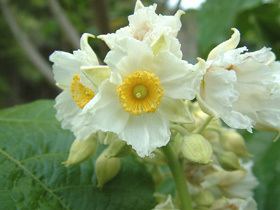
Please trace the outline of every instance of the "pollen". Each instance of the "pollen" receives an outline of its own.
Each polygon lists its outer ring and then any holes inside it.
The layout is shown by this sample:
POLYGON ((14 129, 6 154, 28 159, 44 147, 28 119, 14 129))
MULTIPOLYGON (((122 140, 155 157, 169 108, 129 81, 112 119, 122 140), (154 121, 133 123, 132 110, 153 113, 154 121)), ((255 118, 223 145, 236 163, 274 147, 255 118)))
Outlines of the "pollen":
POLYGON ((70 88, 71 93, 73 101, 75 102, 78 107, 82 109, 94 96, 94 92, 90 89, 82 84, 80 80, 80 76, 77 74, 75 74, 72 79, 72 80, 70 88))
POLYGON ((159 106, 163 95, 163 89, 160 83, 160 79, 153 73, 147 71, 143 71, 139 70, 141 71, 136 71, 129 75, 123 80, 122 84, 118 86, 117 91, 119 98, 124 110, 132 114, 137 115, 145 113, 155 112, 159 106))

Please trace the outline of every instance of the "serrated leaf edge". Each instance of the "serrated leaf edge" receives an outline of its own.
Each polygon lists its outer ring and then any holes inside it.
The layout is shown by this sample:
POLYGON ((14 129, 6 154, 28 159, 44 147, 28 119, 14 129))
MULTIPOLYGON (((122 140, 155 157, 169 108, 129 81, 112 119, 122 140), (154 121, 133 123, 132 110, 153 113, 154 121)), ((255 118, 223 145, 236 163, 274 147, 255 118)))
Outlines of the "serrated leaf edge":
POLYGON ((71 210, 68 207, 59 196, 58 196, 46 185, 37 177, 29 170, 23 165, 20 162, 20 161, 11 156, 11 155, 2 149, 0 147, 0 154, 1 154, 7 159, 12 162, 16 165, 21 169, 35 181, 47 192, 54 198, 58 201, 63 208, 67 210, 71 210))

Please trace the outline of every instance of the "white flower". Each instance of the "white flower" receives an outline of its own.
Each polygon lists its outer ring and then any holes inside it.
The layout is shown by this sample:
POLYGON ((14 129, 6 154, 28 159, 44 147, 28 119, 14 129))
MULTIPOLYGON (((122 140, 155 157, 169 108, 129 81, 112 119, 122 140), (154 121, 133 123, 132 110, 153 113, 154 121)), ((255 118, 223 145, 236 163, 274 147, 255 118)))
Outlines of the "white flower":
POLYGON ((224 198, 216 201, 210 209, 211 210, 222 210, 220 209, 227 210, 257 210, 257 205, 255 201, 252 197, 249 197, 245 199, 226 199, 224 198))
POLYGON ((173 121, 190 122, 189 117, 189 113, 185 105, 181 99, 193 99, 197 90, 195 89, 198 85, 201 79, 202 75, 199 70, 203 64, 202 60, 196 67, 178 58, 167 51, 155 50, 154 52, 148 44, 131 38, 125 38, 119 41, 118 46, 109 52, 105 59, 112 71, 110 80, 102 84, 98 93, 86 106, 83 115, 87 115, 87 119, 84 123, 84 131, 76 134, 82 136, 94 128, 115 133, 134 148, 140 156, 147 156, 157 148, 166 145, 170 138, 169 120, 173 121))
POLYGON ((249 197, 243 200, 244 199, 229 199, 228 202, 231 206, 236 206, 238 210, 257 210, 257 203, 255 201, 252 197, 249 197))
POLYGON ((258 182, 252 171, 253 163, 251 160, 250 162, 244 163, 241 164, 245 171, 246 172, 244 177, 240 179, 237 183, 233 184, 229 187, 226 188, 226 191, 230 196, 240 198, 244 198, 252 197, 253 195, 253 191, 258 184, 258 182))
POLYGON ((81 127, 83 123, 76 120, 78 115, 82 110, 87 103, 94 97, 98 90, 98 86, 104 78, 109 77, 109 69, 105 66, 99 66, 98 60, 95 54, 88 43, 88 38, 94 36, 89 34, 83 34, 80 41, 81 49, 73 52, 73 54, 65 52, 59 51, 55 51, 50 57, 50 61, 54 62, 53 67, 54 77, 56 81, 58 86, 62 88, 63 91, 57 96, 55 106, 57 112, 56 117, 60 122, 61 120, 62 128, 67 129, 74 129, 74 127, 81 127))
POLYGON ((155 206, 154 209, 151 210, 178 210, 173 203, 171 195, 168 195, 165 201, 155 206))
POLYGON ((253 126, 256 125, 280 128, 280 111, 277 105, 280 101, 279 81, 280 75, 280 66, 279 62, 275 62, 275 56, 268 48, 264 48, 258 51, 250 53, 242 53, 247 50, 245 47, 235 49, 240 41, 240 35, 237 29, 233 29, 234 33, 230 39, 222 43, 213 49, 208 56, 207 63, 208 66, 202 81, 198 99, 203 109, 207 112, 222 119, 228 126, 238 129, 247 129, 249 132, 253 126))
POLYGON ((114 33, 103 35, 97 36, 104 40, 108 46, 112 49, 116 46, 117 40, 127 37, 133 38, 147 43, 150 45, 154 42, 163 34, 169 36, 168 43, 170 50, 177 56, 181 58, 182 54, 180 50, 180 45, 179 41, 175 38, 177 34, 181 27, 180 17, 184 12, 180 10, 173 16, 169 16, 157 15, 155 12, 156 8, 156 4, 148 7, 144 7, 140 0, 136 2, 134 14, 128 17, 129 25, 118 30, 114 33))
MULTIPOLYGON (((225 194, 227 196, 233 198, 241 198, 245 199, 253 196, 253 190, 258 184, 258 182, 255 176, 253 175, 252 170, 253 162, 250 162, 246 163, 242 163, 244 170, 227 171, 218 166, 215 166, 216 170, 216 171, 206 176, 205 176, 204 180, 201 185, 205 188, 209 189, 218 187, 219 190, 221 195, 225 194)), ((217 189, 216 192, 217 194, 217 189)))

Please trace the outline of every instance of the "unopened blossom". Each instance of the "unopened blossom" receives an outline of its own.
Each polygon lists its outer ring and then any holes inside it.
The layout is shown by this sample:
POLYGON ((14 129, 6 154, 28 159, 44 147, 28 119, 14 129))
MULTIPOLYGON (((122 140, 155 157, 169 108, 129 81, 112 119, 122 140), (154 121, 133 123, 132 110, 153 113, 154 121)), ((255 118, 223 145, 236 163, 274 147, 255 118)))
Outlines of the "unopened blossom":
POLYGON ((257 205, 253 198, 251 197, 247 197, 249 198, 241 199, 237 198, 231 199, 223 198, 216 201, 210 209, 211 210, 234 210, 257 210, 257 205))
POLYGON ((165 201, 160 203, 153 208, 152 210, 178 210, 178 208, 176 208, 172 200, 172 199, 171 195, 168 195, 165 201))
MULTIPOLYGON (((133 147, 140 156, 147 156, 157 148, 166 145, 170 139, 170 134, 169 121, 176 121, 184 123, 190 122, 189 114, 182 99, 187 99, 191 100, 195 97, 196 89, 201 79, 201 73, 199 70, 203 65, 203 61, 194 66, 178 58, 170 52, 158 50, 154 51, 147 43, 131 38, 121 39, 117 46, 107 54, 105 61, 112 71, 110 81, 105 82, 100 86, 98 94, 87 104, 83 113, 87 116, 87 120, 84 124, 84 129, 89 131, 96 128, 102 131, 107 131, 115 133, 123 140, 133 147)), ((84 135, 77 131, 77 135, 84 135)))
POLYGON ((53 63, 53 70, 56 83, 63 91, 56 97, 55 103, 55 107, 57 111, 56 117, 61 123, 63 129, 74 129, 74 127, 82 127, 82 122, 78 121, 77 118, 79 114, 85 106, 96 94, 98 90, 98 86, 105 78, 109 76, 108 68, 105 66, 100 66, 96 55, 88 43, 88 38, 94 36, 89 34, 83 34, 80 41, 80 47, 82 48, 71 53, 60 51, 55 51, 50 57, 50 59, 53 63))
MULTIPOLYGON (((220 191, 221 194, 225 194, 229 197, 234 198, 243 198, 245 199, 253 196, 253 190, 258 184, 258 182, 255 176, 253 175, 252 170, 253 163, 251 162, 247 162, 249 163, 243 163, 241 164, 244 169, 237 170, 233 171, 227 171, 218 166, 214 166, 216 171, 204 177, 204 181, 201 185, 206 189, 213 189, 213 187, 217 187, 220 191)), ((216 194, 219 191, 215 190, 216 194)))
POLYGON ((208 56, 207 63, 208 66, 201 84, 198 99, 203 109, 210 114, 222 119, 228 126, 238 129, 246 129, 250 132, 253 126, 280 130, 280 110, 279 106, 280 98, 280 93, 279 88, 280 82, 280 63, 275 61, 275 56, 268 47, 254 52, 247 52, 247 47, 236 48, 240 40, 240 34, 237 29, 233 29, 234 33, 230 39, 222 43, 213 49, 208 56))
POLYGON ((151 6, 145 7, 140 0, 136 2, 134 13, 128 17, 129 25, 125 27, 121 28, 114 33, 103 35, 97 36, 105 41, 109 48, 113 49, 118 42, 116 40, 129 37, 134 39, 148 43, 150 45, 153 43, 163 34, 169 37, 168 40, 168 47, 172 53, 181 58, 182 54, 180 49, 180 45, 179 41, 175 38, 177 34, 181 27, 180 17, 184 12, 180 10, 173 16, 169 16, 159 15, 155 13, 157 5, 155 3, 151 6))

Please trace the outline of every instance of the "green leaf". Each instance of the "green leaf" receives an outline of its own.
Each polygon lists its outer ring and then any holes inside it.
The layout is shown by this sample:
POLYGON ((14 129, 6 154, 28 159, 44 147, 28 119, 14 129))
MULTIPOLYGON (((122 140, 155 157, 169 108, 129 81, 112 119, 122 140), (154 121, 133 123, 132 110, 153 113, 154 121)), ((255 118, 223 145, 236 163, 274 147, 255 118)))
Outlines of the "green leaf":
POLYGON ((154 185, 151 176, 146 172, 145 167, 130 157, 126 158, 122 158, 122 168, 119 174, 111 181, 106 184, 101 191, 96 186, 96 178, 93 165, 96 157, 80 165, 67 168, 60 163, 67 158, 68 150, 74 138, 70 132, 61 129, 54 116, 53 102, 49 101, 39 101, 30 104, 16 107, 0 111, 0 210, 29 210, 33 209, 48 210, 104 210, 147 210, 152 208, 155 204, 153 199, 154 185))
POLYGON ((280 149, 280 141, 274 142, 271 141, 275 134, 266 132, 256 132, 252 134, 246 134, 245 137, 248 142, 249 150, 254 156, 255 161, 254 172, 257 177, 259 181, 259 185, 255 192, 255 200, 257 201, 259 210, 267 210, 280 209, 280 199, 279 201, 280 193, 280 157, 279 153, 280 149))
POLYGON ((264 46, 271 47, 278 58, 280 55, 280 41, 279 39, 280 35, 280 31, 274 29, 280 27, 280 3, 275 1, 275 3, 266 3, 242 12, 238 17, 236 22, 242 34, 242 39, 246 41, 247 46, 252 46, 257 49, 264 46))
POLYGON ((198 13, 198 43, 200 51, 205 57, 208 54, 212 47, 221 42, 229 38, 232 32, 229 30, 233 27, 237 27, 233 24, 235 23, 235 19, 240 11, 247 9, 256 5, 260 4, 261 0, 207 0, 202 6, 198 13))

